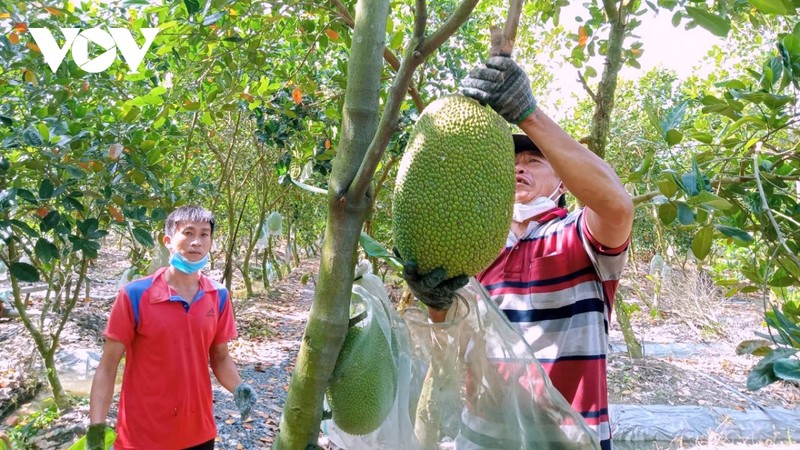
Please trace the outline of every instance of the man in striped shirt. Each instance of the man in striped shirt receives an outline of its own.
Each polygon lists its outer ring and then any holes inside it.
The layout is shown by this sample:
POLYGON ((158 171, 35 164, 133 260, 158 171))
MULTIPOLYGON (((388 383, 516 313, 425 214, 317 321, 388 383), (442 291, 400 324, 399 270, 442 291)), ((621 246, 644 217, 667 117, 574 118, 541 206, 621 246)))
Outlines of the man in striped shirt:
MULTIPOLYGON (((614 296, 626 258, 634 211, 632 200, 611 167, 600 158, 572 138, 536 106, 527 75, 510 57, 494 56, 476 68, 461 83, 461 93, 490 106, 508 121, 517 125, 525 133, 514 136, 516 159, 516 193, 513 219, 505 247, 495 261, 477 277, 512 324, 519 329, 558 390, 596 433, 604 450, 611 448, 611 434, 609 425, 606 368, 608 329, 614 296), (563 194, 570 191, 585 207, 572 212, 566 211, 563 194)), ((432 321, 443 320, 447 304, 430 304, 432 321)), ((440 283, 443 290, 452 291, 460 284, 451 279, 440 283)), ((437 298, 448 297, 439 292, 437 298)))

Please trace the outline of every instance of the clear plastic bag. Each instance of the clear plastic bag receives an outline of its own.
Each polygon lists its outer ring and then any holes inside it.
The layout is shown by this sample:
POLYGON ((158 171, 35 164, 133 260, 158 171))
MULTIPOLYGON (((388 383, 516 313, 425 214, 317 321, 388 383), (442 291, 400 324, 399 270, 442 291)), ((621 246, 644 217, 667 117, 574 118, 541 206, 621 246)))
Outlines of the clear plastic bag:
MULTIPOLYGON (((390 302, 385 288, 380 278, 371 273, 371 268, 367 262, 362 262, 356 272, 358 277, 353 286, 353 297, 351 305, 351 316, 356 317, 364 313, 364 318, 355 326, 373 330, 359 333, 354 340, 345 344, 355 347, 375 347, 375 343, 367 343, 367 339, 385 339, 380 343, 377 357, 364 358, 370 365, 366 373, 367 378, 374 376, 376 367, 383 378, 381 383, 371 379, 355 381, 354 387, 359 389, 359 397, 378 395, 382 399, 388 399, 388 404, 364 401, 358 397, 350 407, 362 409, 366 407, 371 413, 377 412, 385 417, 375 430, 364 434, 350 423, 337 424, 337 413, 330 403, 330 389, 325 397, 325 410, 334 410, 332 419, 323 421, 322 429, 335 444, 346 449, 409 449, 420 448, 415 442, 409 409, 411 366, 409 350, 411 346, 407 329, 390 302), (387 379, 394 392, 394 396, 386 397, 387 379), (382 353, 384 343, 388 347, 391 357, 387 359, 382 353)), ((357 368, 351 368, 360 361, 349 361, 340 355, 333 378, 341 377, 343 372, 351 371, 351 375, 360 375, 357 368)), ((368 421, 372 422, 375 418, 369 416, 368 421)))
POLYGON ((492 449, 583 450, 600 448, 596 435, 554 387, 522 337, 509 323, 482 287, 474 278, 462 289, 443 323, 431 323, 425 310, 417 308, 404 309, 399 315, 391 308, 380 278, 366 273, 353 288, 368 303, 383 305, 387 323, 392 327, 397 346, 396 359, 398 374, 397 395, 392 410, 376 431, 364 436, 353 436, 342 433, 329 421, 323 424, 323 429, 335 444, 348 450, 401 449, 456 449, 461 450, 492 449))

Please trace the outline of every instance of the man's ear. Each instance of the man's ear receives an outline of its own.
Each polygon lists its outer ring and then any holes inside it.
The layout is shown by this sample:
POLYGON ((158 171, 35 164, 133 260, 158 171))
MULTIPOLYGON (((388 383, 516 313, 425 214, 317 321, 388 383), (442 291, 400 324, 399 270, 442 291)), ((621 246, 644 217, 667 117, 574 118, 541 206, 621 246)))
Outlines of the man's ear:
POLYGON ((165 235, 162 240, 162 241, 164 245, 167 249, 171 250, 171 236, 167 235, 165 235))

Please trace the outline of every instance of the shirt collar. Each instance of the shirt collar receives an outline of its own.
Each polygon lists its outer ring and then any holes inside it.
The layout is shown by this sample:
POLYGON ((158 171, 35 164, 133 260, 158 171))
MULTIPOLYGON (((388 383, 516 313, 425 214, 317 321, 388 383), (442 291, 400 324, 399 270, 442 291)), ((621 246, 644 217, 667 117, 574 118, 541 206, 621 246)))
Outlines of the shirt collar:
MULTIPOLYGON (((170 300, 170 293, 168 284, 164 275, 169 266, 166 266, 158 269, 153 275, 153 282, 150 291, 150 303, 156 303, 170 300)), ((201 272, 199 280, 200 288, 201 292, 207 292, 216 291, 217 289, 212 281, 201 272)))

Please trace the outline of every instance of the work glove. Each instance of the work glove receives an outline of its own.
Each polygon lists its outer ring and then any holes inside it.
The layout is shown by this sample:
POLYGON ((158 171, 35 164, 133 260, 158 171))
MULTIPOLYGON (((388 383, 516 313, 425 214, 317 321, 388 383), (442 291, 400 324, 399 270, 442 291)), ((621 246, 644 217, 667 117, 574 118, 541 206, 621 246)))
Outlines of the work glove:
POLYGON ((446 269, 440 267, 424 274, 419 273, 418 268, 418 264, 412 260, 404 261, 403 268, 403 277, 414 295, 428 307, 438 310, 448 310, 452 304, 454 295, 456 291, 467 284, 468 280, 468 276, 462 275, 446 279, 446 269))
POLYGON ((240 413, 242 421, 245 421, 250 415, 252 408, 256 402, 258 397, 254 389, 249 384, 242 382, 235 389, 233 393, 235 403, 240 413))
POLYGON ((90 424, 87 431, 86 437, 85 450, 105 450, 105 435, 106 423, 98 423, 96 424, 90 424))
POLYGON ((460 88, 461 93, 491 107, 508 122, 518 124, 536 110, 537 103, 532 93, 529 80, 524 70, 508 56, 492 56, 484 64, 473 69, 466 78, 461 81, 460 88))

